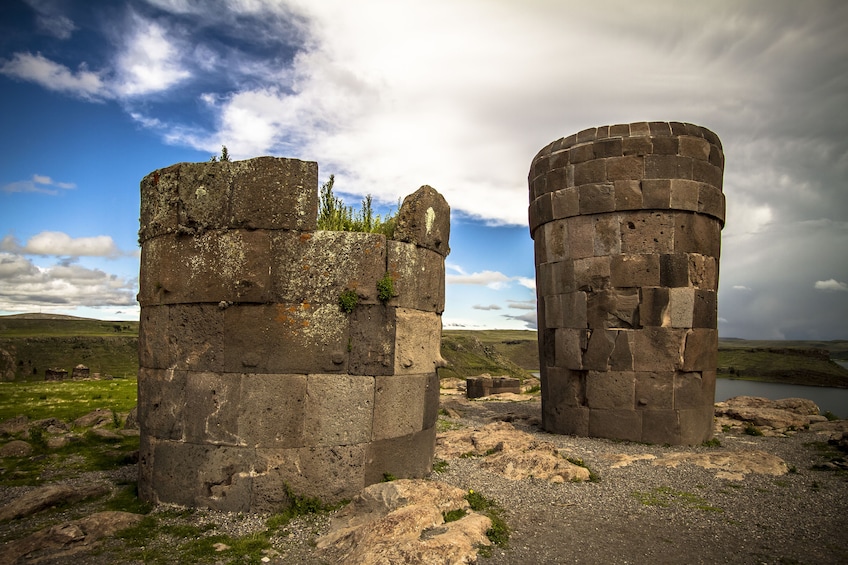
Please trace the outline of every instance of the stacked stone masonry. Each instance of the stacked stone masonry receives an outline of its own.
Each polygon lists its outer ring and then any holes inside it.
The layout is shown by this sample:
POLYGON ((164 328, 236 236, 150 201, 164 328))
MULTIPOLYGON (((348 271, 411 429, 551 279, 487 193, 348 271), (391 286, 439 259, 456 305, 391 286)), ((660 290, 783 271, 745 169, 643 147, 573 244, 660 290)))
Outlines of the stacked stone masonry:
POLYGON ((535 248, 543 426, 550 432, 670 444, 697 444, 711 437, 717 356, 717 295, 721 231, 726 211, 722 185, 724 157, 719 137, 705 128, 681 122, 644 122, 587 129, 547 145, 534 158, 529 176, 529 222, 535 248))
POLYGON ((237 511, 272 511, 288 505, 287 491, 332 502, 347 499, 389 474, 399 477, 422 477, 431 471, 439 393, 437 371, 444 296, 444 259, 449 251, 449 207, 440 194, 428 186, 407 197, 399 211, 394 241, 379 234, 317 231, 318 164, 291 159, 264 157, 240 162, 184 163, 155 171, 141 181, 141 264, 139 301, 142 307, 139 346, 140 495, 146 500, 237 511), (378 299, 377 283, 387 273, 393 278, 395 295, 385 304, 378 299), (355 290, 360 301, 350 314, 340 310, 339 297, 344 290, 355 290))

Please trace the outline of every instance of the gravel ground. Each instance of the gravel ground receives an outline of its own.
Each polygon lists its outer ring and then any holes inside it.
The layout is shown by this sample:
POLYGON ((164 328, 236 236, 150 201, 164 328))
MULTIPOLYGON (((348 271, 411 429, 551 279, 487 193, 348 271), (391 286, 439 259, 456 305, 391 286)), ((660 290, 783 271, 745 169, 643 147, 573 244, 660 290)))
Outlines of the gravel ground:
MULTIPOLYGON (((710 451, 708 447, 680 448, 547 434, 538 428, 539 399, 526 402, 472 402, 444 397, 443 404, 457 417, 442 421, 457 426, 477 427, 501 419, 582 459, 598 478, 597 482, 553 484, 539 480, 510 481, 483 468, 480 458, 453 459, 443 472, 432 474, 432 479, 476 491, 500 504, 512 533, 508 548, 495 548, 491 557, 478 559, 481 564, 519 564, 732 563, 737 564, 848 563, 848 472, 813 469, 827 460, 820 447, 827 439, 810 432, 799 432, 790 437, 755 437, 737 433, 716 433, 722 450, 763 450, 781 457, 793 471, 780 477, 748 474, 742 482, 716 478, 716 471, 684 463, 675 468, 654 465, 648 460, 613 469, 611 455, 660 455, 683 451, 710 451)), ((273 539, 266 563, 324 563, 314 555, 313 540, 328 529, 328 514, 298 518, 273 539)), ((239 536, 265 530, 266 516, 194 510, 189 517, 179 516, 173 507, 162 506, 153 512, 164 523, 214 524, 213 532, 239 536)), ((41 563, 88 565, 112 564, 121 552, 121 541, 110 540, 100 553, 74 555, 41 563)), ((17 538, 12 529, 24 534, 45 521, 37 515, 19 523, 2 525, 5 540, 17 538)), ((133 479, 134 467, 130 467, 96 479, 133 479)), ((71 519, 86 511, 84 506, 63 511, 71 519)), ((20 494, 19 490, 0 492, 0 503, 20 494)), ((53 524, 63 515, 53 513, 49 519, 53 524)))

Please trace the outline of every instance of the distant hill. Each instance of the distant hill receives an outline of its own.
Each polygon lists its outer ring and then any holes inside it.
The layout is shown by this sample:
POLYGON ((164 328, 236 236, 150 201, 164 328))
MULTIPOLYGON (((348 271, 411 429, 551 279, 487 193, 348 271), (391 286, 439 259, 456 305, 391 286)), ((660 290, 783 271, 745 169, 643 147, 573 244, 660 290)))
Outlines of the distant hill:
POLYGON ((0 316, 0 319, 12 319, 41 320, 93 320, 95 319, 60 314, 40 313, 24 313, 20 314, 16 314, 0 316))

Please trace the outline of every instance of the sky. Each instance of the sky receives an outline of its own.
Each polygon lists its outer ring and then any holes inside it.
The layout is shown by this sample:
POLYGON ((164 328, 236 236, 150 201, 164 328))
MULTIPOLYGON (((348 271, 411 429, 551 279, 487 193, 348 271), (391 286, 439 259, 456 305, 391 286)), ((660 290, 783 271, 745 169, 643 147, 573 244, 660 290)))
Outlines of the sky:
POLYGON ((206 161, 226 145, 233 160, 269 155, 317 161, 321 181, 335 174, 335 191, 353 205, 368 193, 389 213, 401 198, 427 183, 442 193, 452 207, 451 253, 447 258, 445 328, 536 328, 533 245, 527 225, 527 172, 537 151, 554 140, 589 127, 641 121, 685 121, 708 127, 720 136, 726 157, 724 184, 728 213, 723 235, 719 295, 719 336, 752 339, 848 339, 848 22, 848 1, 718 0, 709 1, 376 0, 2 0, 0 16, 0 315, 40 311, 106 319, 137 319, 139 182, 150 171, 184 161, 206 161))

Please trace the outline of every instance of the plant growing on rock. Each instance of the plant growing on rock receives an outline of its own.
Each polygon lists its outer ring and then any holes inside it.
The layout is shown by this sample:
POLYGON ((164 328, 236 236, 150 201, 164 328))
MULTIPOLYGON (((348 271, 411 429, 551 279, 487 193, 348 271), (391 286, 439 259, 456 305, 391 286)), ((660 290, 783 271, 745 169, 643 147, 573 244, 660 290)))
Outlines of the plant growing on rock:
POLYGON ((345 205, 343 201, 333 193, 334 181, 334 175, 330 175, 329 180, 323 184, 320 190, 319 211, 317 222, 318 229, 330 231, 343 231, 373 233, 382 234, 389 238, 393 236, 396 223, 396 215, 388 215, 384 218, 373 212, 373 200, 370 194, 363 199, 360 210, 356 210, 351 206, 345 205))
POLYGON ((338 300, 339 306, 341 311, 347 314, 351 313, 355 309, 359 302, 359 297, 355 290, 347 289, 340 293, 338 300))
POLYGON ((390 273, 387 271, 381 279, 377 282, 376 287, 377 285, 378 298, 381 302, 385 303, 395 296, 394 280, 390 273))

